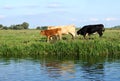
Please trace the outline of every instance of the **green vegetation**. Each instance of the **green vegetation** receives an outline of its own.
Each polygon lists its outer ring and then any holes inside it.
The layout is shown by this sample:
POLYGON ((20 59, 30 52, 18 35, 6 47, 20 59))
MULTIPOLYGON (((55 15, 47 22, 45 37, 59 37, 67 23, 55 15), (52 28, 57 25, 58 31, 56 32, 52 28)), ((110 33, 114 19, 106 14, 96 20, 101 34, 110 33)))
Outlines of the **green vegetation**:
POLYGON ((114 30, 120 30, 120 25, 119 25, 117 26, 115 26, 107 29, 114 30))
POLYGON ((85 56, 83 55, 95 56, 93 55, 102 56, 111 55, 116 56, 114 57, 120 56, 120 31, 118 30, 106 30, 102 38, 99 38, 98 34, 94 35, 91 35, 91 38, 93 39, 86 40, 82 38, 84 37, 80 36, 75 38, 77 39, 72 40, 70 35, 66 35, 62 37, 67 39, 65 39, 60 41, 52 41, 49 43, 46 42, 46 37, 42 36, 39 34, 40 30, 0 30, 0 56, 3 57, 33 57, 50 56, 52 55, 62 57, 70 56, 75 57, 79 57, 80 55, 85 56))
POLYGON ((8 27, 6 26, 2 26, 4 25, 0 24, 0 29, 3 30, 3 29, 6 30, 10 29, 15 30, 28 29, 29 27, 29 23, 25 22, 21 23, 23 24, 12 25, 8 27))

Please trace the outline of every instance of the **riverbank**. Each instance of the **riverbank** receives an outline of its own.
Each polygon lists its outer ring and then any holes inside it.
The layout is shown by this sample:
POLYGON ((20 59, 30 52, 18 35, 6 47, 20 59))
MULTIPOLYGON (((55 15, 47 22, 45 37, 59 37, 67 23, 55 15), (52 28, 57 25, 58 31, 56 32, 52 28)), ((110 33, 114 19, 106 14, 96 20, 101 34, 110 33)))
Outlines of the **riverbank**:
POLYGON ((70 36, 68 35, 62 36, 67 39, 65 39, 60 41, 53 41, 49 43, 46 42, 46 38, 42 36, 39 34, 40 30, 0 30, 0 56, 4 56, 5 57, 9 56, 13 57, 17 57, 26 56, 24 57, 33 56, 51 55, 65 56, 66 55, 74 56, 85 55, 106 55, 108 54, 117 55, 115 56, 120 55, 120 34, 119 30, 106 30, 102 38, 99 38, 97 34, 95 35, 91 35, 91 39, 86 40, 82 38, 82 36, 77 37, 76 39, 72 40, 70 36))

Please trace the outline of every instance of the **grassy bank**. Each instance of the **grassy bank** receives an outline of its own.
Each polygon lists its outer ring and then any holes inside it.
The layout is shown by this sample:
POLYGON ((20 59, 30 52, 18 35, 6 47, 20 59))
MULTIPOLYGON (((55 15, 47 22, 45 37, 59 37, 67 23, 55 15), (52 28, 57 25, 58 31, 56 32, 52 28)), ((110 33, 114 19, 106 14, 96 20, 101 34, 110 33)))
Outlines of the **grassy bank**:
POLYGON ((14 57, 20 57, 25 56, 23 57, 36 56, 40 56, 55 55, 65 57, 66 55, 68 56, 91 55, 112 55, 116 56, 120 55, 120 31, 118 30, 106 30, 102 38, 99 38, 98 35, 94 35, 90 36, 94 39, 86 40, 82 39, 82 36, 80 36, 73 40, 71 38, 69 35, 64 36, 64 38, 66 37, 67 39, 59 41, 57 41, 50 43, 46 43, 45 37, 44 37, 39 34, 39 30, 0 30, 0 56, 5 56, 5 57, 9 56, 14 57))

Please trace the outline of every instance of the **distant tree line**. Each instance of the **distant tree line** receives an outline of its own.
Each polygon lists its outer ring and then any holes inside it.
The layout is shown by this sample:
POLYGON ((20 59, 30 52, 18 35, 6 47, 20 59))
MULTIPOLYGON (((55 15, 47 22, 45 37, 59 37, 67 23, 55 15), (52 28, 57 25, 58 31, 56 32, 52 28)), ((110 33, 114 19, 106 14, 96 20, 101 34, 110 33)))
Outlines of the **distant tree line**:
MULTIPOLYGON (((5 26, 1 24, 0 25, 0 30, 6 30, 11 29, 12 30, 16 30, 29 29, 29 23, 25 22, 21 23, 23 24, 18 24, 9 26, 5 26)), ((48 26, 38 26, 34 29, 40 30, 44 30, 47 29, 48 26)))
POLYGON ((29 29, 29 23, 25 22, 21 23, 23 24, 19 24, 8 26, 10 27, 4 26, 1 24, 0 25, 0 29, 3 30, 1 29, 6 30, 10 29, 15 30, 28 29, 29 29))
POLYGON ((120 29, 120 25, 115 26, 108 29, 120 29))
POLYGON ((116 26, 112 27, 115 28, 120 29, 120 25, 116 26))
MULTIPOLYGON (((22 29, 29 29, 29 23, 26 22, 23 22, 22 24, 11 25, 11 26, 4 26, 4 25, 0 24, 0 30, 8 30, 8 29, 11 29, 11 30, 22 30, 22 29)), ((37 30, 44 30, 48 28, 48 26, 37 26, 35 29, 37 29, 37 30)), ((120 29, 120 25, 114 26, 115 27, 107 28, 107 29, 120 29)), ((75 29, 78 29, 79 27, 75 29)), ((80 28, 81 28, 81 27, 80 28)))
POLYGON ((37 27, 36 28, 36 29, 43 30, 47 29, 49 27, 47 26, 39 26, 37 27))

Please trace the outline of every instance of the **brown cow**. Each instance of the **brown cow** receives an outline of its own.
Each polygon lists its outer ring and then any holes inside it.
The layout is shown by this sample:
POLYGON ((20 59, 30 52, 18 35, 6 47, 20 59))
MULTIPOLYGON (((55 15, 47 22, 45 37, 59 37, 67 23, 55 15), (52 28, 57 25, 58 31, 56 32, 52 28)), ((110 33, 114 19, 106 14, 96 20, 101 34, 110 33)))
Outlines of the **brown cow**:
POLYGON ((61 33, 64 34, 68 34, 72 35, 73 40, 74 39, 76 35, 75 25, 65 25, 61 26, 48 26, 47 30, 48 29, 50 29, 61 28, 61 33))
POLYGON ((47 42, 49 42, 50 38, 51 37, 56 36, 57 37, 58 35, 60 40, 62 37, 61 28, 54 28, 56 29, 43 30, 41 30, 40 34, 43 35, 47 37, 47 42))

